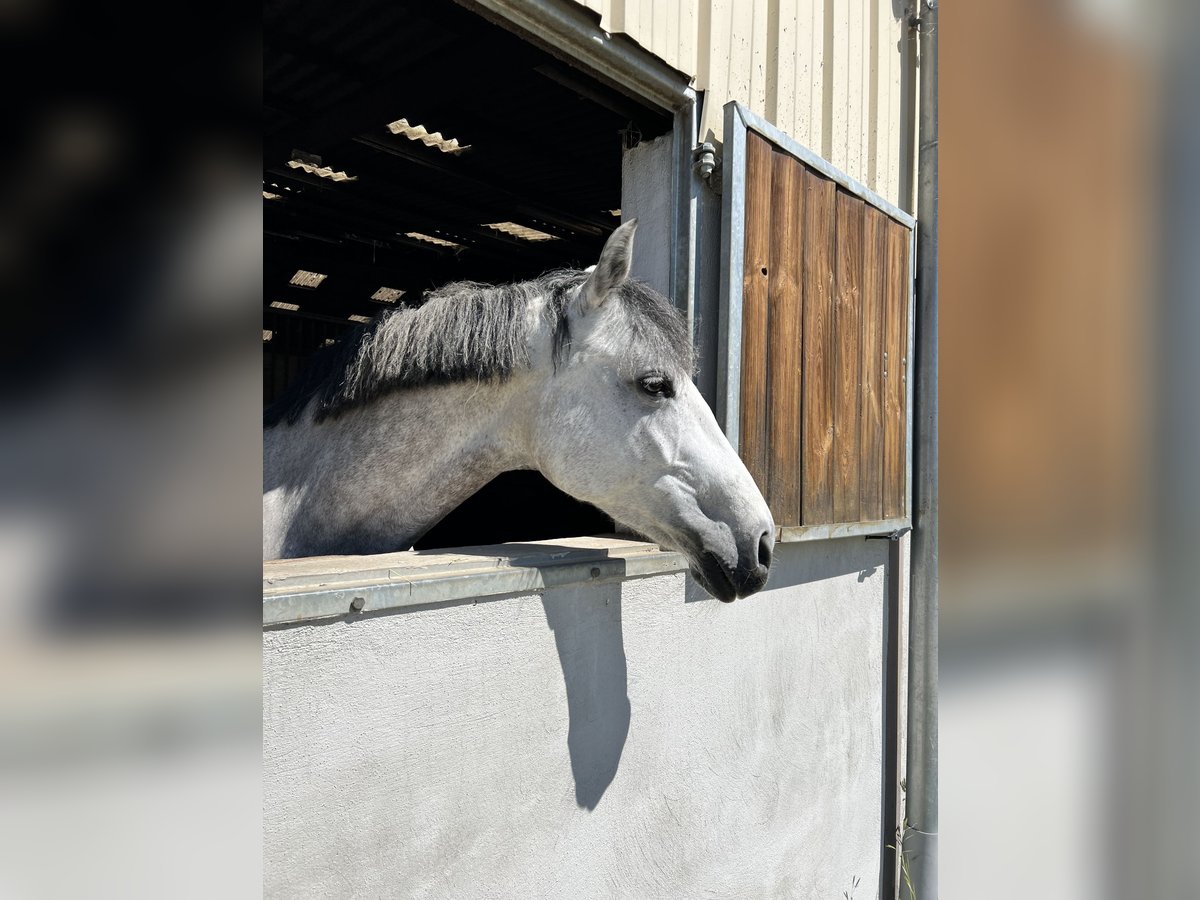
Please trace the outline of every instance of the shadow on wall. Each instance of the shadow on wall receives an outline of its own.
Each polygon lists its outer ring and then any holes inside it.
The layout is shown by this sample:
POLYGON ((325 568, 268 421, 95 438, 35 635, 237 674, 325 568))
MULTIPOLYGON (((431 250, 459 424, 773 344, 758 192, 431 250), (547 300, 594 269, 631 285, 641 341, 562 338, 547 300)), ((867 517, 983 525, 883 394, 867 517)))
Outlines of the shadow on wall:
POLYGON ((612 585, 550 591, 543 595, 543 605, 548 625, 553 633, 565 683, 569 714, 568 748, 578 807, 593 811, 615 777, 629 730, 630 706, 627 691, 627 670, 622 631, 620 585, 612 585))
MULTIPOLYGON (((620 583, 555 588, 541 595, 547 623, 553 634, 566 688, 569 720, 568 747, 578 806, 593 811, 615 777, 629 729, 630 707, 627 690, 627 668, 622 636, 620 583)), ((454 553, 490 557, 507 555, 512 566, 541 566, 556 556, 579 553, 578 548, 549 544, 513 544, 459 548, 454 553)), ((597 561, 608 556, 607 550, 598 552, 597 561)))
MULTIPOLYGON (((568 708, 568 750, 578 807, 594 811, 616 775, 629 731, 631 719, 626 660, 623 641, 621 583, 609 583, 553 588, 542 594, 543 609, 554 638, 565 686, 568 708)), ((778 545, 767 590, 819 582, 853 573, 860 582, 876 576, 886 562, 886 541, 864 541, 861 537, 778 545)), ((546 543, 458 548, 453 552, 484 557, 508 555, 513 566, 545 566, 548 560, 580 552, 577 548, 546 543)), ((716 602, 692 578, 686 580, 684 602, 716 602)), ((757 602, 753 597, 736 601, 743 604, 757 602)), ((608 555, 600 552, 597 561, 608 555)))
MULTIPOLYGON (((569 716, 568 748, 578 807, 594 810, 615 777, 629 731, 631 711, 627 688, 627 662, 623 644, 621 585, 613 584, 554 589, 543 594, 542 602, 548 625, 553 633, 566 688, 569 716)), ((778 546, 768 589, 801 585, 853 574, 861 583, 881 571, 887 559, 887 542, 848 538, 778 546)), ((685 602, 717 602, 691 578, 686 579, 685 602)), ((753 597, 736 601, 743 604, 756 602, 753 597)), ((563 549, 542 546, 529 549, 563 549)))

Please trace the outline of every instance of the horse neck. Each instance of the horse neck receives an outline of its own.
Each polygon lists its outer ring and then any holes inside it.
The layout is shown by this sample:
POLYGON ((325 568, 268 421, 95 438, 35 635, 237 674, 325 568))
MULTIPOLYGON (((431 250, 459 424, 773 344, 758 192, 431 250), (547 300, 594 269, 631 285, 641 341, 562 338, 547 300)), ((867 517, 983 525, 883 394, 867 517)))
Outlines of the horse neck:
POLYGON ((531 373, 522 373, 504 382, 455 383, 398 392, 378 403, 366 419, 369 424, 364 438, 375 447, 367 452, 389 456, 426 481, 441 475, 456 474, 459 481, 469 481, 474 471, 485 483, 501 471, 528 466, 527 420, 530 416, 530 389, 534 380, 531 373))
POLYGON ((312 426, 325 435, 314 435, 309 447, 321 447, 318 461, 310 458, 307 507, 322 521, 305 522, 304 529, 317 533, 317 547, 327 542, 337 552, 380 552, 408 547, 438 521, 502 471, 532 467, 526 435, 537 383, 534 373, 520 373, 504 383, 460 383, 400 391, 332 420, 312 426))
POLYGON ((552 376, 552 332, 535 301, 528 312, 531 367, 503 381, 467 382, 400 390, 320 423, 306 417, 295 426, 270 429, 264 440, 264 493, 270 512, 264 512, 264 534, 271 533, 270 552, 303 555, 380 552, 405 548, 495 476, 507 470, 536 468, 533 437, 539 399, 546 379, 552 376))

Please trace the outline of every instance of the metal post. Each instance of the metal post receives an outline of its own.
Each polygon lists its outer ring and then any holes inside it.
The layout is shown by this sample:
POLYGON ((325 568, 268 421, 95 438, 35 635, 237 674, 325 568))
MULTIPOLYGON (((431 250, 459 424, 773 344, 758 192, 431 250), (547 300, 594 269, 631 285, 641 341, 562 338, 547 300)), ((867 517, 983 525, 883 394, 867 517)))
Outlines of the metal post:
MULTIPOLYGON (((1200 799, 1200 710, 1195 691, 1200 682, 1200 612, 1195 586, 1200 582, 1200 518, 1200 484, 1195 467, 1200 455, 1200 424, 1194 414, 1195 386, 1200 383, 1200 362, 1194 342, 1200 331, 1200 259, 1195 250, 1200 227, 1200 179, 1195 164, 1200 155, 1200 97, 1194 89, 1200 78, 1200 6, 1181 3, 1164 37, 1163 108, 1172 111, 1161 118, 1160 153, 1150 156, 1159 166, 1145 177, 1152 180, 1162 206, 1161 238, 1154 241, 1156 272, 1161 291, 1157 306, 1146 306, 1147 315, 1159 315, 1154 353, 1156 365, 1151 391, 1157 422, 1151 470, 1156 481, 1153 523, 1149 536, 1154 551, 1151 562, 1158 580, 1152 623, 1155 630, 1153 681, 1143 702, 1152 715, 1145 762, 1147 790, 1137 790, 1143 815, 1132 819, 1134 863, 1116 889, 1156 897, 1184 897, 1195 890, 1194 822, 1200 799), (1138 824, 1155 821, 1153 833, 1139 833, 1138 824)), ((1149 296, 1129 300, 1152 302, 1149 296)))
POLYGON ((938 481, 937 338, 938 316, 937 246, 938 123, 937 102, 937 0, 918 0, 914 25, 919 29, 919 120, 914 417, 913 531, 911 549, 906 806, 903 860, 906 875, 900 879, 900 896, 906 900, 937 900, 937 858, 938 810, 938 481))
POLYGON ((887 536, 887 553, 883 639, 884 681, 882 718, 884 759, 882 785, 881 843, 879 897, 885 900, 894 900, 897 896, 898 849, 897 838, 897 818, 899 802, 899 721, 898 717, 901 601, 901 545, 900 532, 887 536))

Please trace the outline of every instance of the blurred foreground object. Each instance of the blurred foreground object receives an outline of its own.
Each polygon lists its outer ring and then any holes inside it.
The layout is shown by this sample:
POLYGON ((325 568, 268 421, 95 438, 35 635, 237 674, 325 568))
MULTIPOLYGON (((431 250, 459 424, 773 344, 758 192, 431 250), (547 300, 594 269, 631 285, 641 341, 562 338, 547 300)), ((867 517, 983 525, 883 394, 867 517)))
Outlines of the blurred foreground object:
POLYGON ((1196 5, 1021 1, 1007 4, 953 4, 942 15, 943 227, 942 278, 942 724, 943 881, 946 896, 1184 897, 1197 795, 1196 612, 1196 419, 1197 261, 1196 129, 1196 5))
POLYGON ((27 0, 0 6, 1 65, 11 90, 0 189, 0 291, 7 319, 0 344, 0 610, 0 895, 16 897, 235 896, 258 893, 259 640, 253 629, 260 410, 258 315, 261 274, 261 210, 257 196, 257 41, 252 24, 225 17, 189 21, 187 11, 58 5, 27 0), (159 32, 189 36, 190 44, 146 38, 159 32))

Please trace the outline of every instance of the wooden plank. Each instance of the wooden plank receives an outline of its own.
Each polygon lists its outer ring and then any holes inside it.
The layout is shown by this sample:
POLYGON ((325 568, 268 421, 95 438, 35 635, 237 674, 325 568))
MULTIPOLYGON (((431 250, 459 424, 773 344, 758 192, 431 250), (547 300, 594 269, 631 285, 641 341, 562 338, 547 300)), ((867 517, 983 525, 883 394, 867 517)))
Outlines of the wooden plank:
POLYGON ((860 520, 860 453, 861 291, 863 256, 863 201, 839 189, 836 200, 835 279, 834 312, 835 357, 834 372, 834 439, 833 522, 855 522, 860 520))
POLYGON ((771 216, 772 152, 770 144, 750 131, 747 135, 747 165, 744 233, 745 245, 743 280, 742 364, 740 402, 740 452, 743 460, 759 488, 765 495, 768 491, 768 456, 767 352, 771 216))
POLYGON ((872 206, 865 209, 863 237, 862 336, 860 475, 860 515, 864 520, 873 521, 883 519, 883 392, 882 381, 884 273, 886 262, 885 241, 886 217, 872 206))
POLYGON ((908 260, 909 231, 898 223, 890 222, 887 227, 886 246, 884 325, 885 344, 884 351, 884 517, 903 515, 905 479, 905 439, 907 302, 909 269, 908 260))
POLYGON ((804 170, 800 162, 785 153, 774 153, 770 247, 771 266, 769 270, 770 328, 768 339, 769 437, 769 488, 767 499, 777 526, 799 525, 801 510, 801 481, 800 462, 802 311, 801 281, 803 256, 801 239, 804 170))
POLYGON ((833 407, 833 248, 836 184, 832 181, 806 169, 804 187, 803 317, 802 426, 802 525, 829 523, 832 519, 833 407))

